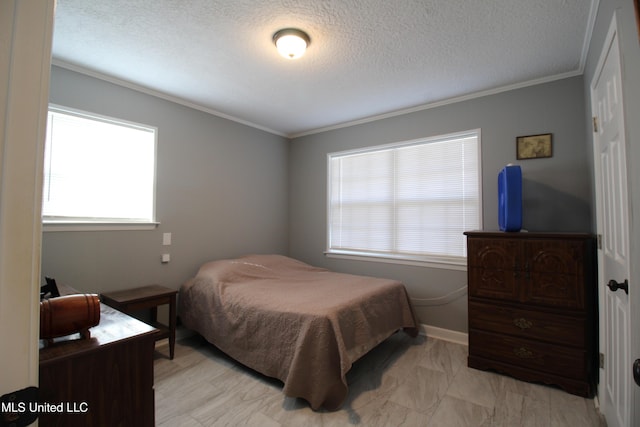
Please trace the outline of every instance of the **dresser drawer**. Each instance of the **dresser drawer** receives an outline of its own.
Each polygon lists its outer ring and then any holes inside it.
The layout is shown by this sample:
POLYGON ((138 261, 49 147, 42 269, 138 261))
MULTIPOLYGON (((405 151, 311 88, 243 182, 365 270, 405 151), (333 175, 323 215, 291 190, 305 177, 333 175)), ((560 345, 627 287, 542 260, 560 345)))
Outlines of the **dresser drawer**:
POLYGON ((563 376, 568 378, 583 379, 587 371, 585 351, 554 344, 550 344, 474 330, 469 335, 469 351, 471 356, 477 356, 503 362, 512 365, 563 376))
POLYGON ((539 340, 570 346, 581 347, 586 346, 585 331, 585 320, 581 318, 570 317, 543 312, 531 311, 499 305, 489 304, 473 301, 469 301, 468 309, 469 323, 470 328, 477 329, 524 338, 539 340))

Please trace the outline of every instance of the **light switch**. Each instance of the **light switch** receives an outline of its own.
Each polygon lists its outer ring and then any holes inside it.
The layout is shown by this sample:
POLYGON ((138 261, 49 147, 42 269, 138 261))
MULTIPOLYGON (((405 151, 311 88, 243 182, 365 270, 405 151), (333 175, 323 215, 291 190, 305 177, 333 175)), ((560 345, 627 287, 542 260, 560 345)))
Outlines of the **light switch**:
POLYGON ((163 233, 163 237, 162 244, 166 246, 171 245, 171 237, 172 239, 171 233, 167 232, 168 233, 163 233))
POLYGON ((162 254, 162 263, 169 263, 170 261, 170 254, 162 254))

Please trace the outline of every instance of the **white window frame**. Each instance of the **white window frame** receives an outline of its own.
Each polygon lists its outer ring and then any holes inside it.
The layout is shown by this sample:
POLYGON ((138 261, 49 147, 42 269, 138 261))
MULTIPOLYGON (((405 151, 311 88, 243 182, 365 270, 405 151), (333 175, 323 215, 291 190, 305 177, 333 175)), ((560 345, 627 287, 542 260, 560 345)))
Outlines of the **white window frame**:
MULTIPOLYGON (((479 228, 482 228, 483 222, 482 213, 483 209, 482 186, 481 137, 481 129, 474 129, 465 131, 442 135, 363 148, 330 153, 327 154, 327 199, 326 248, 325 254, 327 257, 356 260, 424 266, 454 270, 466 271, 466 255, 458 257, 447 256, 434 254, 422 255, 375 252, 337 249, 331 247, 331 209, 332 182, 331 171, 331 165, 332 159, 356 154, 371 153, 392 149, 408 147, 417 145, 441 142, 469 137, 477 137, 477 163, 478 219, 479 228)), ((462 232, 467 230, 461 230, 461 238, 463 238, 462 232)))
MULTIPOLYGON (((153 171, 151 203, 151 217, 147 219, 104 218, 75 216, 65 217, 52 217, 44 215, 44 208, 42 217, 43 225, 43 231, 104 231, 127 230, 151 230, 157 228, 159 223, 156 219, 156 189, 157 145, 158 131, 157 127, 129 121, 62 106, 54 104, 49 104, 49 112, 59 113, 104 123, 152 132, 153 136, 153 171)), ((47 134, 47 141, 50 137, 50 130, 48 125, 47 134)), ((47 194, 43 190, 43 197, 47 194)))

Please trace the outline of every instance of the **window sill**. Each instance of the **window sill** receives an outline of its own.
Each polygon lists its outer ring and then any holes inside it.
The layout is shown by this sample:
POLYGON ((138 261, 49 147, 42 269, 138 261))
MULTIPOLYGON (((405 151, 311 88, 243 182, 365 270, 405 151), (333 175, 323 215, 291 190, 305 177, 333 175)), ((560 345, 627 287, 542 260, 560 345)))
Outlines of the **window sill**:
POLYGON ((329 258, 343 259, 361 261, 386 263, 406 265, 435 268, 459 271, 467 271, 466 259, 435 259, 411 258, 389 255, 340 251, 325 251, 325 256, 329 258))
POLYGON ((129 223, 125 222, 82 222, 50 221, 43 221, 43 232, 58 232, 81 231, 120 231, 143 230, 153 230, 157 228, 160 223, 158 222, 133 222, 129 223))

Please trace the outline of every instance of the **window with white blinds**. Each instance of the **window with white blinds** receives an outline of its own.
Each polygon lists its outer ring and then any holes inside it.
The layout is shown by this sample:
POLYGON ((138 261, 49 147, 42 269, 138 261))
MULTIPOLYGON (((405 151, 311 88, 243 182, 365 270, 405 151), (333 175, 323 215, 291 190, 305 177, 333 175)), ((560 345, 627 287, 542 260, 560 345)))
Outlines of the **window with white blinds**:
POLYGON ((156 128, 50 105, 49 110, 45 154, 43 198, 43 222, 47 224, 151 224, 155 222, 155 198, 156 128))
POLYGON ((481 228, 480 129, 465 132, 357 150, 328 154, 328 254, 337 254, 464 265, 466 261, 466 246, 463 231, 481 228))

